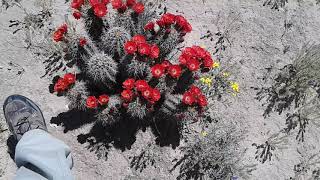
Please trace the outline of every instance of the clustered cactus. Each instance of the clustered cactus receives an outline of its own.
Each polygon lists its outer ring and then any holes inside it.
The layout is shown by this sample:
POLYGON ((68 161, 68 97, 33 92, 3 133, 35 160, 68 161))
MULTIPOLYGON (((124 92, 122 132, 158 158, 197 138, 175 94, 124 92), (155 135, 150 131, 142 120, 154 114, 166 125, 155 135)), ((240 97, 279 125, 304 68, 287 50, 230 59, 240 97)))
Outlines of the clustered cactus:
MULTIPOLYGON (((208 73, 213 67, 214 62, 209 52, 198 46, 186 47, 180 55, 176 55, 178 45, 182 43, 186 34, 190 32, 192 28, 188 21, 182 16, 169 13, 165 13, 159 18, 152 2, 138 2, 134 0, 87 0, 73 0, 71 4, 74 20, 77 23, 83 22, 84 26, 78 31, 74 24, 69 21, 57 28, 53 35, 53 39, 56 44, 63 48, 69 67, 63 69, 66 73, 65 77, 56 76, 51 86, 52 92, 65 96, 70 100, 69 108, 82 110, 95 111, 97 119, 105 124, 111 125, 121 120, 122 117, 130 117, 141 120, 151 120, 160 116, 173 116, 185 120, 188 116, 183 114, 188 112, 191 107, 195 112, 202 113, 207 108, 208 101, 203 90, 195 85, 200 75, 208 73)), ((52 73, 55 69, 47 69, 52 73)))

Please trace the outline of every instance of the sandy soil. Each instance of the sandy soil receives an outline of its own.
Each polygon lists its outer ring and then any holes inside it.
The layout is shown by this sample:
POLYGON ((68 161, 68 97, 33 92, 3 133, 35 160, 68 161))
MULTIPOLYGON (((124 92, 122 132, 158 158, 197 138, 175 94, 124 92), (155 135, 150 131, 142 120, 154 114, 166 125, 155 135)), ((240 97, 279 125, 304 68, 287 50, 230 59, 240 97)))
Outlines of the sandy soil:
MULTIPOLYGON (((261 87, 265 82, 259 78, 267 75, 265 68, 271 67, 278 68, 291 62, 305 43, 311 42, 320 43, 320 7, 312 0, 289 1, 284 7, 278 10, 274 9, 269 5, 263 6, 265 0, 203 0, 171 0, 166 3, 169 12, 176 12, 183 13, 190 21, 194 28, 193 32, 185 39, 188 45, 194 44, 203 45, 211 50, 215 48, 219 37, 214 33, 221 32, 224 36, 226 49, 219 51, 215 58, 220 58, 223 66, 230 67, 231 75, 240 83, 241 93, 236 97, 227 97, 225 103, 220 103, 216 109, 218 113, 224 121, 235 121, 247 130, 246 137, 241 146, 248 149, 245 158, 246 163, 257 165, 249 179, 269 180, 274 179, 287 179, 294 176, 294 165, 300 163, 307 157, 319 152, 319 130, 308 127, 305 143, 299 143, 293 138, 288 138, 288 142, 283 143, 285 148, 277 148, 271 161, 261 163, 255 159, 255 149, 251 143, 263 143, 272 135, 284 127, 285 120, 283 115, 272 114, 267 119, 262 116, 264 109, 259 101, 255 100, 255 91, 250 87, 261 87), (209 31, 213 33, 213 42, 208 39, 199 39, 209 31), (290 23, 290 28, 284 25, 290 23)), ((9 20, 16 19, 21 19, 25 16, 20 9, 14 7, 0 13, 0 102, 3 102, 6 97, 11 94, 22 94, 32 99, 42 108, 47 122, 60 113, 67 110, 65 98, 49 94, 48 87, 49 80, 39 78, 44 72, 44 68, 41 62, 35 58, 25 47, 23 32, 12 35, 12 30, 9 26, 9 20)), ((108 153, 108 159, 98 159, 97 155, 86 148, 87 144, 80 144, 77 139, 77 135, 87 132, 90 127, 90 124, 63 134, 64 127, 50 125, 49 130, 53 135, 67 143, 72 148, 75 165, 73 172, 76 178, 80 180, 91 179, 108 179, 112 180, 125 179, 175 179, 177 172, 169 173, 169 169, 173 166, 172 160, 179 152, 179 148, 173 149, 169 147, 158 148, 163 155, 161 159, 153 166, 147 168, 141 173, 130 167, 130 157, 141 152, 154 137, 150 132, 139 132, 135 141, 130 150, 122 151, 112 147, 108 153)), ((16 167, 7 150, 8 131, 0 134, 0 179, 12 179, 16 170, 16 167)), ((66 5, 56 2, 55 19, 62 17, 66 5)), ((3 125, 4 119, 2 111, 0 111, 0 121, 3 125)), ((24 3, 32 9, 33 5, 28 2, 24 3)))

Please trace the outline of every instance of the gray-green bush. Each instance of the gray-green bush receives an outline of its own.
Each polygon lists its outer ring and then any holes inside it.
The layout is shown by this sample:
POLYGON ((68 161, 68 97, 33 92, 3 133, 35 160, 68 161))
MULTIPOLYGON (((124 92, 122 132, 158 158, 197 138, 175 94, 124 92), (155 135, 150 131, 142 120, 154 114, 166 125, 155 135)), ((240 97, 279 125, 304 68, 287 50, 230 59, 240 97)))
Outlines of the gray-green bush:
POLYGON ((266 108, 264 114, 265 118, 272 112, 276 112, 280 114, 287 110, 286 127, 283 131, 288 133, 297 128, 298 128, 298 133, 296 137, 299 141, 304 141, 305 134, 307 126, 311 121, 313 125, 319 126, 318 121, 320 117, 319 111, 320 111, 319 99, 320 95, 320 53, 320 45, 312 45, 314 44, 304 46, 292 63, 287 65, 280 69, 280 71, 272 81, 272 85, 268 87, 262 87, 257 94, 257 99, 261 101, 265 101, 266 108))
POLYGON ((250 172, 254 169, 254 165, 250 166, 242 164, 242 156, 245 151, 242 151, 239 147, 239 141, 243 138, 243 134, 239 130, 234 124, 224 123, 218 123, 211 126, 206 137, 200 136, 196 137, 194 141, 189 142, 186 146, 182 147, 182 151, 184 152, 184 156, 180 159, 176 159, 175 166, 171 169, 173 170, 179 166, 180 166, 180 173, 177 179, 185 180, 190 179, 211 179, 216 180, 225 179, 229 179, 234 176, 243 178, 245 179, 250 172))

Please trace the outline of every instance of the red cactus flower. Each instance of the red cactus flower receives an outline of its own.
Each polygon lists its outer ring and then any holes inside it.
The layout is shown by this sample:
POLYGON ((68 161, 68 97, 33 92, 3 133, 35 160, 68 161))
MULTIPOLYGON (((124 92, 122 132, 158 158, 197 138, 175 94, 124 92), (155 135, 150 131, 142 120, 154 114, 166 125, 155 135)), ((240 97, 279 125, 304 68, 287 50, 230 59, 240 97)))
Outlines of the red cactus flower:
POLYGON ((183 25, 187 23, 187 20, 181 15, 176 15, 175 18, 176 23, 179 25, 183 25))
POLYGON ((86 45, 87 44, 87 40, 84 38, 80 38, 79 41, 80 46, 82 46, 82 47, 86 45))
POLYGON ((208 52, 204 49, 198 46, 193 46, 192 48, 195 52, 197 57, 201 58, 205 58, 207 54, 205 53, 208 52))
POLYGON ((112 0, 111 2, 113 9, 121 9, 119 8, 123 7, 124 4, 123 4, 122 0, 112 0))
POLYGON ((133 92, 130 90, 127 89, 123 90, 121 94, 121 98, 125 101, 128 102, 132 101, 133 96, 133 92))
POLYGON ((175 18, 177 24, 180 28, 184 29, 184 27, 186 27, 188 23, 188 22, 183 16, 179 15, 178 14, 175 18))
POLYGON ((211 57, 208 57, 204 59, 203 63, 204 67, 209 68, 211 68, 212 67, 214 62, 211 57))
POLYGON ((65 74, 63 78, 65 82, 67 82, 70 86, 70 84, 74 84, 76 80, 76 76, 75 75, 71 73, 66 73, 68 74, 65 74))
POLYGON ((54 32, 53 37, 54 41, 58 42, 63 40, 64 36, 64 33, 61 31, 58 30, 54 32))
POLYGON ((137 50, 137 46, 135 42, 131 41, 127 41, 125 44, 125 51, 129 54, 134 54, 137 50))
POLYGON ((192 31, 192 27, 190 23, 182 16, 181 15, 177 15, 175 19, 177 24, 184 33, 187 33, 192 31))
POLYGON ((195 58, 191 58, 188 63, 187 66, 190 71, 197 71, 200 67, 200 62, 195 58))
POLYGON ((99 17, 100 17, 100 18, 105 16, 107 14, 107 10, 106 5, 105 5, 101 3, 94 6, 94 14, 99 17))
POLYGON ((187 93, 184 93, 183 97, 182 102, 188 105, 193 105, 194 101, 195 103, 195 98, 193 96, 190 92, 185 92, 187 93))
POLYGON ((132 41, 138 44, 142 43, 146 43, 146 39, 145 36, 141 35, 135 35, 134 37, 133 35, 132 41))
POLYGON ((181 76, 182 70, 180 66, 178 65, 171 65, 170 67, 169 65, 168 71, 169 75, 174 78, 179 78, 181 76))
POLYGON ((164 60, 161 64, 163 67, 164 68, 166 69, 170 67, 171 65, 171 64, 168 60, 164 60))
POLYGON ((159 78, 164 75, 164 72, 165 70, 161 64, 157 64, 155 65, 151 68, 151 72, 153 76, 153 77, 158 78, 159 78))
POLYGON ((188 33, 192 31, 192 27, 190 23, 186 23, 184 27, 183 26, 183 31, 186 33, 188 33))
POLYGON ((126 3, 127 6, 130 7, 131 7, 136 4, 136 0, 127 0, 126 3))
POLYGON ((193 85, 192 87, 191 85, 190 92, 196 97, 200 97, 198 96, 202 95, 201 89, 198 87, 193 85))
POLYGON ((151 100, 155 102, 159 101, 161 97, 161 94, 159 90, 155 88, 156 89, 153 89, 151 97, 151 100))
POLYGON ((134 88, 135 84, 135 79, 130 78, 130 79, 125 80, 122 85, 123 85, 123 88, 126 89, 130 90, 134 88))
POLYGON ((77 11, 76 10, 73 14, 74 18, 78 20, 80 19, 82 15, 81 12, 77 11))
POLYGON ((108 104, 109 100, 109 96, 104 94, 102 95, 100 95, 98 99, 98 101, 100 105, 104 105, 108 104))
POLYGON ((121 8, 117 9, 119 12, 124 12, 128 9, 127 8, 126 4, 123 4, 121 8))
POLYGON ((111 1, 109 0, 101 0, 101 4, 102 2, 105 6, 106 5, 111 1))
POLYGON ((190 58, 186 55, 184 54, 182 54, 179 58, 179 60, 180 64, 185 65, 186 65, 190 58))
POLYGON ((67 24, 65 24, 61 25, 58 29, 59 32, 60 30, 63 34, 67 33, 68 29, 67 24))
POLYGON ((197 53, 194 48, 190 47, 188 47, 183 50, 183 54, 187 56, 196 56, 196 52, 197 53))
POLYGON ((97 107, 98 105, 98 99, 97 101, 96 97, 92 96, 89 96, 86 101, 86 106, 91 109, 93 109, 97 107))
POLYGON ((58 92, 62 92, 65 91, 68 87, 68 82, 64 80, 66 79, 63 78, 59 78, 54 87, 54 91, 60 93, 58 92))
POLYGON ((128 108, 129 104, 130 103, 122 103, 122 105, 124 108, 128 108))
POLYGON ((170 25, 175 23, 175 15, 174 15, 170 13, 167 13, 163 15, 161 19, 162 19, 165 24, 166 25, 170 25))
POLYGON ((53 37, 54 41, 58 42, 63 40, 64 34, 67 33, 67 26, 68 25, 64 24, 62 25, 54 32, 53 37))
POLYGON ((198 98, 197 102, 199 106, 204 107, 208 105, 208 103, 206 97, 204 95, 200 95, 198 98))
POLYGON ((144 55, 148 56, 151 52, 151 49, 149 44, 145 43, 140 43, 138 46, 138 51, 140 55, 144 55))
POLYGON ((71 7, 75 9, 79 9, 81 6, 77 1, 73 1, 71 4, 71 7))
POLYGON ((166 34, 170 34, 171 33, 171 29, 166 29, 165 32, 166 34))
POLYGON ((145 90, 149 87, 148 83, 144 80, 137 80, 135 84, 135 85, 137 89, 137 91, 141 91, 140 92, 145 90))
POLYGON ((163 19, 160 19, 155 22, 157 23, 159 27, 164 27, 166 25, 163 19))
POLYGON ((144 30, 147 31, 154 30, 155 24, 154 22, 150 22, 148 23, 144 26, 144 30))
POLYGON ((145 8, 143 4, 144 3, 137 3, 133 5, 132 8, 137 14, 140 14, 144 12, 144 8, 145 8))
POLYGON ((154 59, 159 57, 160 51, 159 47, 155 44, 153 45, 151 45, 151 50, 150 57, 154 59))
POLYGON ((90 5, 93 7, 94 7, 99 4, 100 4, 100 1, 98 0, 89 0, 90 5))
POLYGON ((150 87, 149 87, 143 91, 142 92, 142 96, 146 99, 150 99, 152 95, 153 91, 154 90, 150 87))
POLYGON ((71 7, 75 9, 78 9, 83 5, 84 1, 85 0, 73 0, 71 4, 71 7))

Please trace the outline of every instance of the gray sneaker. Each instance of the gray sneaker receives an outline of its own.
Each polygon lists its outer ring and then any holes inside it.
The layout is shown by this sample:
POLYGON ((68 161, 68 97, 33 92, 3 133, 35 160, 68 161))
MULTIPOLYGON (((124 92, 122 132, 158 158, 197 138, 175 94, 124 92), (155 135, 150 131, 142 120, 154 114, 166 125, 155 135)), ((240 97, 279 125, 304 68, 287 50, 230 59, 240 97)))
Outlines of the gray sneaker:
POLYGON ((23 96, 19 95, 12 95, 7 98, 4 103, 3 108, 5 118, 9 128, 11 132, 18 142, 19 141, 25 132, 35 129, 41 129, 45 131, 47 131, 47 129, 45 121, 42 113, 40 109, 34 102, 27 98, 23 96))

